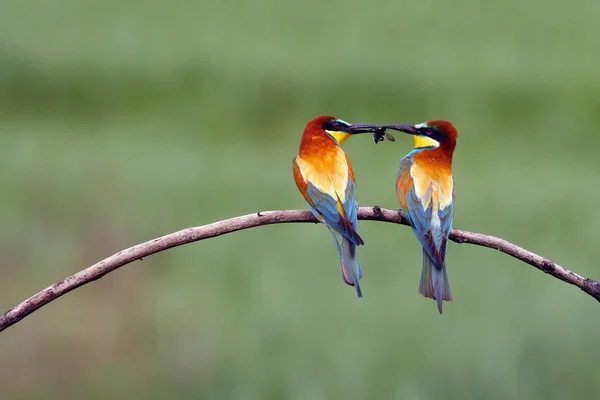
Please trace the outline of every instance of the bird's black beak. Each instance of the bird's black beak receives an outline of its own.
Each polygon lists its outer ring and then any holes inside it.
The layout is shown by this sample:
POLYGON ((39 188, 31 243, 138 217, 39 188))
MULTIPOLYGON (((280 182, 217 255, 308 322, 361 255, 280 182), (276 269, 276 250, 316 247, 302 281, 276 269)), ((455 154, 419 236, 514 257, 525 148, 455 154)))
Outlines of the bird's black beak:
POLYGON ((413 125, 405 124, 391 124, 389 125, 382 125, 381 128, 386 129, 390 129, 400 131, 408 134, 415 135, 422 135, 427 133, 421 131, 413 125))
POLYGON ((381 128, 378 126, 367 124, 351 124, 350 126, 344 127, 343 131, 346 133, 351 134, 375 133, 377 130, 381 128))

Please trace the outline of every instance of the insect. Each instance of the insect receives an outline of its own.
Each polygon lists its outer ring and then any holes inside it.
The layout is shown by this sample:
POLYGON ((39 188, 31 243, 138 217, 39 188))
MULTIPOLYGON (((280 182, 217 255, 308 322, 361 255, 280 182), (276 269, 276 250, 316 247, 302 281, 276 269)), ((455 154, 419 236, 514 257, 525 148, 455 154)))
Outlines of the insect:
POLYGON ((374 131, 373 135, 373 139, 375 144, 379 144, 377 143, 384 141, 386 137, 390 142, 395 142, 395 138, 390 134, 387 132, 385 127, 379 127, 374 131))

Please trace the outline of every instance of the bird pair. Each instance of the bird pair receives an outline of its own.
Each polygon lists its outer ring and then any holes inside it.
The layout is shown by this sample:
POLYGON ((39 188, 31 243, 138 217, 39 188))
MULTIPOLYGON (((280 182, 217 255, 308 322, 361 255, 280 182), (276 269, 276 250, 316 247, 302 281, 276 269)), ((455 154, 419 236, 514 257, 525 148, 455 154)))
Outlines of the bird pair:
POLYGON ((334 238, 340 258, 343 279, 347 284, 355 287, 358 297, 363 297, 359 282, 363 275, 362 269, 356 255, 356 247, 365 243, 358 233, 356 184, 352 166, 341 146, 352 134, 372 133, 376 144, 388 128, 414 135, 414 148, 400 162, 395 184, 401 211, 408 220, 423 249, 422 268, 419 292, 424 296, 436 300, 439 312, 442 313, 442 302, 452 300, 446 269, 445 259, 447 243, 452 226, 454 207, 454 194, 452 170, 452 156, 456 145, 457 131, 450 122, 439 120, 413 125, 385 125, 351 124, 331 116, 322 116, 312 120, 307 124, 302 137, 299 152, 293 162, 293 172, 297 186, 315 217, 328 228, 334 238))

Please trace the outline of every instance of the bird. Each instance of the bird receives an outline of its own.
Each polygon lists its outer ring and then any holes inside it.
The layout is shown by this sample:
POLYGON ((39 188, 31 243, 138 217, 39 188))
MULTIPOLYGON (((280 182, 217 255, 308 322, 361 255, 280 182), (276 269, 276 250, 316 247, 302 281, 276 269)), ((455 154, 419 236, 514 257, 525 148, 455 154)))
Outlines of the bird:
POLYGON ((382 128, 399 130, 414 136, 414 149, 401 159, 395 183, 396 192, 402 213, 409 221, 413 231, 422 246, 422 268, 419 291, 423 296, 434 299, 437 303, 439 314, 443 313, 443 302, 452 300, 446 265, 446 254, 448 238, 452 228, 454 212, 454 180, 452 172, 452 161, 458 135, 457 130, 450 121, 434 120, 414 125, 383 125, 382 128))
POLYGON ((355 177, 350 161, 340 146, 354 133, 376 132, 377 126, 362 124, 350 124, 333 116, 320 116, 309 121, 304 130, 297 156, 293 159, 293 173, 296 184, 313 215, 327 227, 334 239, 339 255, 343 279, 345 283, 355 288, 358 298, 363 297, 359 281, 364 275, 356 254, 356 247, 365 243, 358 233, 358 207, 355 177))

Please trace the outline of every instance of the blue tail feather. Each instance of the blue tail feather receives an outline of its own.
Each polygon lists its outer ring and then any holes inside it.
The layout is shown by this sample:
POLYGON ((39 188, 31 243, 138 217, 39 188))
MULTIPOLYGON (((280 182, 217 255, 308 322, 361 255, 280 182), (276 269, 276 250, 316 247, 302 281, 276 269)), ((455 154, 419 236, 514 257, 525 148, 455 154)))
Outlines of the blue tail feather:
POLYGON ((356 288, 358 298, 362 297, 362 291, 360 285, 359 280, 363 278, 363 272, 360 263, 357 258, 355 252, 356 244, 350 241, 342 235, 331 228, 329 228, 336 243, 340 260, 342 272, 342 277, 345 283, 356 288))
POLYGON ((452 298, 445 265, 439 268, 423 249, 422 270, 419 291, 423 296, 436 300, 440 314, 442 314, 442 308, 443 300, 451 302, 452 298))
MULTIPOLYGON (((363 278, 363 272, 359 262, 356 256, 356 244, 365 244, 356 232, 356 237, 358 237, 357 243, 350 240, 330 226, 324 218, 309 204, 308 205, 309 209, 317 219, 327 227, 331 233, 334 239, 340 260, 342 271, 342 277, 345 283, 355 287, 358 297, 362 297, 362 291, 360 287, 359 280, 363 278)), ((357 238, 351 238, 355 240, 357 238)))

